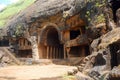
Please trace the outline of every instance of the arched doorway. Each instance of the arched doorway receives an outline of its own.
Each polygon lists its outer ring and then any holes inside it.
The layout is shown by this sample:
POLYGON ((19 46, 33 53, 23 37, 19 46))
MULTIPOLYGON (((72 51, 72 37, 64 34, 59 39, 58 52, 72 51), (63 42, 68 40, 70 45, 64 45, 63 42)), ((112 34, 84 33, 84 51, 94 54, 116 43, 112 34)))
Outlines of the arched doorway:
POLYGON ((60 39, 61 41, 61 35, 60 31, 56 25, 54 24, 50 24, 46 26, 45 26, 42 31, 40 37, 39 52, 40 56, 43 56, 40 58, 53 59, 60 59, 64 58, 63 45, 63 43, 62 45, 60 39))

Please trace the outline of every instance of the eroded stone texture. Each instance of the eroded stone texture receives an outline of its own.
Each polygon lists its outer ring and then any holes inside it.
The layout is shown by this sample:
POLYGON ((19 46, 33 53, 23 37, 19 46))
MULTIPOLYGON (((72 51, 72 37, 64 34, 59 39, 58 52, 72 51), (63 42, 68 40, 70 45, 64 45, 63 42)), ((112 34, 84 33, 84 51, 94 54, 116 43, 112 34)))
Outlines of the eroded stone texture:
MULTIPOLYGON (((100 79, 103 75, 105 79, 111 68, 111 60, 113 59, 112 63, 116 61, 114 61, 113 57, 115 56, 116 58, 116 55, 111 55, 116 53, 119 49, 119 46, 117 50, 113 51, 115 49, 111 49, 111 44, 115 43, 119 43, 120 39, 120 28, 116 28, 116 24, 114 23, 112 11, 110 7, 108 8, 105 4, 107 0, 100 1, 96 0, 47 0, 41 1, 43 0, 37 0, 36 2, 27 9, 25 11, 21 12, 10 21, 7 26, 10 28, 7 30, 11 32, 10 36, 15 36, 15 34, 19 35, 19 37, 24 37, 31 42, 32 54, 32 56, 34 60, 38 60, 40 58, 54 59, 58 58, 62 59, 64 58, 79 57, 84 57, 83 60, 78 67, 78 70, 82 73, 88 77, 92 77, 94 79, 100 79), (91 56, 89 52, 89 46, 91 42, 91 56), (28 27, 28 34, 23 32, 26 32, 28 27), (31 14, 26 14, 26 13, 30 13, 31 14), (39 6, 37 5, 42 4, 39 6), (104 11, 102 10, 105 9, 104 11), (97 39, 95 40, 92 39, 97 39)), ((118 22, 119 24, 119 9, 117 12, 118 22)), ((76 70, 73 70, 71 74, 77 74, 76 70)), ((117 64, 116 64, 112 66, 119 65, 117 64)), ((90 79, 88 78, 82 78, 85 79, 90 79)), ((113 46, 114 48, 117 46, 113 46)))
POLYGON ((116 13, 117 21, 117 26, 120 27, 120 8, 119 8, 116 13))
POLYGON ((33 59, 37 61, 38 60, 39 60, 38 47, 37 41, 36 40, 36 36, 31 36, 31 40, 30 40, 32 48, 32 55, 33 59))
POLYGON ((119 67, 114 67, 110 73, 109 76, 110 78, 108 79, 113 80, 118 80, 120 77, 120 67, 118 66, 119 67))
POLYGON ((15 64, 13 60, 6 54, 2 48, 0 48, 0 67, 3 67, 11 64, 15 64))

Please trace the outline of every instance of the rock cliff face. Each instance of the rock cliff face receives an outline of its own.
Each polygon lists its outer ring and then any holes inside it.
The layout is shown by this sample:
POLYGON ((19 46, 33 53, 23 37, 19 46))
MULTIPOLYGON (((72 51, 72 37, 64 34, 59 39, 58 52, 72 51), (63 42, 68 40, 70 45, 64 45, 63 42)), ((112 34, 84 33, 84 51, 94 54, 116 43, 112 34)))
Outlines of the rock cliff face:
MULTIPOLYGON (((16 38, 16 43, 21 43, 17 46, 29 45, 24 41, 20 42, 18 38, 20 37, 25 38, 30 42, 31 42, 32 54, 33 57, 36 61, 40 58, 45 58, 49 59, 58 58, 68 58, 72 56, 76 57, 84 57, 83 62, 79 65, 78 70, 85 75, 91 77, 91 80, 99 80, 103 79, 104 80, 110 78, 109 74, 111 70, 114 66, 118 66, 120 63, 120 32, 120 27, 119 23, 120 23, 119 17, 120 13, 119 7, 120 8, 119 4, 115 4, 118 6, 114 8, 115 2, 116 2, 120 3, 120 1, 118 0, 113 1, 111 0, 108 4, 107 0, 97 1, 99 0, 37 0, 37 1, 25 10, 21 12, 12 19, 7 25, 9 36, 12 37, 16 38)), ((111 73, 112 77, 115 77, 112 75, 111 73)))
MULTIPOLYGON (((86 24, 86 28, 93 28, 105 26, 105 24, 101 25, 99 25, 97 24, 105 23, 105 17, 104 19, 103 9, 105 5, 106 1, 104 0, 105 1, 90 0, 92 1, 84 0, 64 0, 66 1, 60 0, 59 1, 53 0, 37 0, 35 3, 23 11, 22 11, 11 20, 10 21, 6 26, 8 26, 8 32, 9 30, 11 31, 11 35, 18 35, 16 34, 15 34, 18 27, 19 29, 19 27, 23 30, 27 30, 25 29, 31 25, 29 24, 36 22, 38 19, 39 21, 39 25, 46 19, 47 19, 51 16, 53 16, 59 13, 61 13, 61 17, 65 18, 71 16, 76 15, 74 14, 80 13, 80 16, 79 17, 84 20, 86 24), (41 4, 40 5, 40 6, 37 5, 41 4), (97 25, 99 26, 96 26, 97 25)), ((99 32, 98 35, 95 36, 97 36, 101 35, 99 32)))
MULTIPOLYGON (((90 57, 88 61, 85 64, 84 68, 81 68, 81 66, 78 68, 83 69, 82 73, 86 75, 88 75, 94 79, 96 80, 96 79, 100 80, 101 79, 118 80, 120 78, 119 73, 119 71, 117 74, 117 70, 118 71, 120 70, 118 64, 119 66, 120 62, 120 59, 119 61, 120 56, 119 52, 120 48, 120 33, 119 35, 120 29, 119 27, 120 25, 116 25, 117 28, 114 28, 114 29, 110 31, 98 38, 94 40, 93 41, 91 44, 91 48, 92 54, 89 56, 87 57, 90 57), (89 66, 92 65, 91 67, 89 66), (112 71, 110 70, 113 69, 112 71), (117 65, 118 67, 116 67, 117 65)), ((119 9, 118 10, 119 12, 119 9)))
MULTIPOLYGON (((120 7, 117 7, 116 12, 114 15, 114 18, 116 13, 116 18, 117 26, 115 23, 112 15, 113 15, 110 9, 108 8, 106 9, 105 7, 104 9, 106 13, 103 15, 105 15, 105 19, 108 32, 103 35, 100 35, 99 33, 99 38, 97 35, 97 39, 93 40, 93 42, 91 44, 91 53, 92 51, 91 55, 85 58, 86 61, 82 61, 84 62, 78 67, 78 70, 84 74, 89 76, 93 78, 95 80, 108 79, 112 80, 114 79, 116 80, 120 78, 119 75, 119 73, 117 73, 117 70, 119 70, 119 67, 116 68, 115 66, 118 66, 120 64, 119 55, 120 55, 119 53, 120 45, 119 47, 120 43, 119 45, 120 39, 119 41, 120 37, 120 33, 119 35, 120 30, 119 25, 120 27, 119 22, 119 9, 120 7), (112 67, 113 69, 111 72, 112 67), (107 19, 109 20, 106 20, 107 19)), ((97 33, 98 29, 100 29, 100 27, 101 26, 104 30, 104 24, 100 24, 100 25, 99 27, 97 27, 99 24, 97 26, 97 23, 94 28, 92 25, 92 28, 95 33, 93 33, 93 34, 97 33)), ((80 75, 78 74, 80 73, 76 74, 80 76, 82 75, 80 75)), ((91 36, 95 38, 93 35, 91 36)), ((95 21, 94 18, 93 20, 95 21)), ((87 79, 86 77, 85 79, 87 79)), ((114 12, 114 9, 113 10, 114 12)), ((79 79, 81 78, 82 79, 81 77, 79 79)))

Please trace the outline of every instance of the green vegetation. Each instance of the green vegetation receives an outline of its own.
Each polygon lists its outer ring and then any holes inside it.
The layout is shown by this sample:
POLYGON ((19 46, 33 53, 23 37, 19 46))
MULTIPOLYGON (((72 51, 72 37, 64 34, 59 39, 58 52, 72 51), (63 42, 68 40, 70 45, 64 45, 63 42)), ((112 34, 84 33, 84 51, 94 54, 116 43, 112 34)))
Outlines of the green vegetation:
POLYGON ((98 23, 104 23, 105 21, 105 19, 104 14, 99 14, 101 15, 98 15, 96 19, 96 23, 100 24, 98 23))
POLYGON ((35 0, 21 0, 16 3, 12 4, 8 6, 3 10, 0 12, 0 28, 5 26, 6 22, 12 17, 16 14, 20 12, 22 10, 23 10, 33 3, 35 0))
POLYGON ((65 75, 63 76, 63 80, 76 80, 75 76, 71 76, 65 75))
MULTIPOLYGON (((105 21, 105 17, 103 13, 103 10, 106 5, 106 0, 98 1, 100 0, 86 0, 90 3, 85 6, 87 6, 85 16, 87 20, 89 25, 94 25, 98 24, 106 22, 105 21)), ((88 28, 88 24, 87 27, 85 28, 88 28)))

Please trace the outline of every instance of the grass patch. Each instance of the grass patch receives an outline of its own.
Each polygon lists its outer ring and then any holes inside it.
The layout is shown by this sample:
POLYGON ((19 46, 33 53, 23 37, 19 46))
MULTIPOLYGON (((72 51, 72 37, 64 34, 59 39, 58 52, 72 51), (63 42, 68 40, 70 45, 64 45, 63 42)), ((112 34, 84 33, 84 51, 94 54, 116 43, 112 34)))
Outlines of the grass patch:
POLYGON ((18 13, 22 10, 23 10, 33 3, 35 0, 21 0, 16 3, 12 4, 8 6, 3 10, 0 12, 0 27, 4 27, 8 20, 13 16, 18 13))

